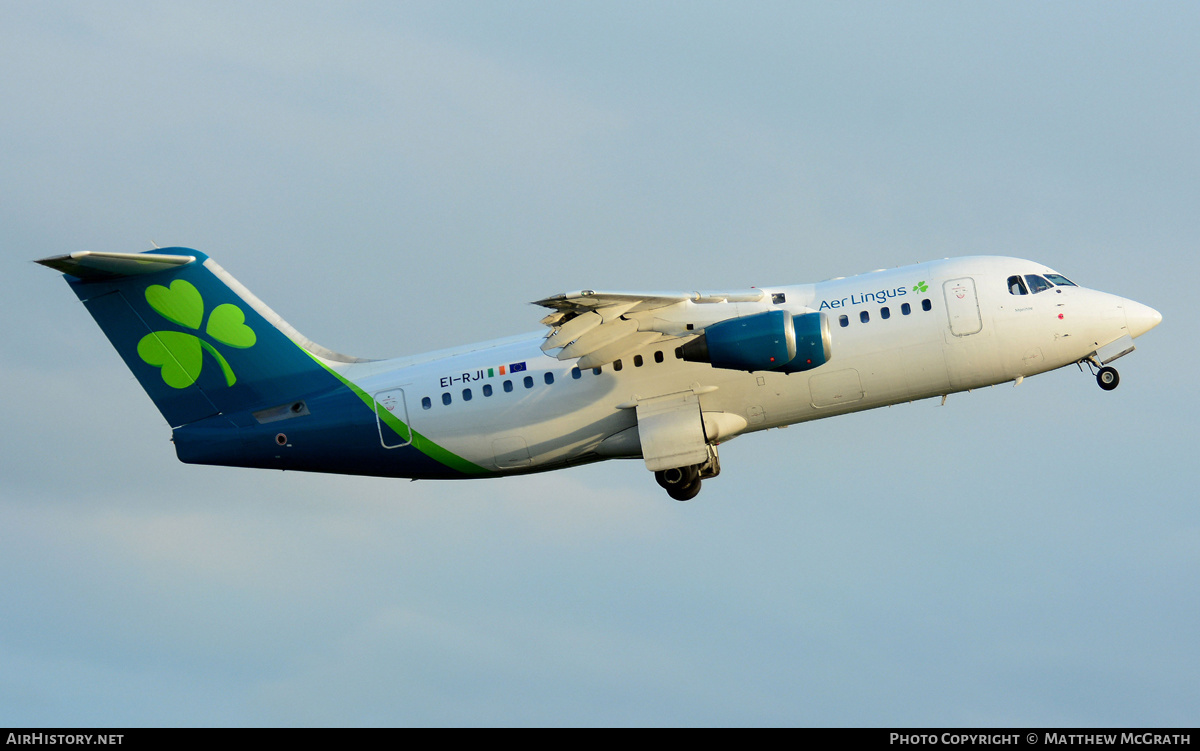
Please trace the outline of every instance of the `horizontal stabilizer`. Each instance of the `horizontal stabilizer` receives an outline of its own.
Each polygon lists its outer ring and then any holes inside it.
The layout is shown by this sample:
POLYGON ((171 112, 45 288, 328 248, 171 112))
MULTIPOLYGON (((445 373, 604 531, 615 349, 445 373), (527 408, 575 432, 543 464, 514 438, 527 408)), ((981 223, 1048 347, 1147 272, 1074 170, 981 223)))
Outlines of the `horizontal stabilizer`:
POLYGON ((150 274, 183 266, 196 261, 195 256, 128 253, 114 253, 82 251, 71 254, 51 257, 35 261, 40 264, 77 278, 87 280, 112 279, 123 277, 150 274))

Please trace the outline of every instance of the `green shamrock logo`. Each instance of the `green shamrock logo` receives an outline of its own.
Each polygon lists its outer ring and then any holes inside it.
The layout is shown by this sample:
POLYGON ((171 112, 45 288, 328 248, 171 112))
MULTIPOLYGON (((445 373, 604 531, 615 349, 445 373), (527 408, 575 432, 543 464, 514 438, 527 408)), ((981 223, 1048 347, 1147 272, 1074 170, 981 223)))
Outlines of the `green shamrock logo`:
POLYGON ((927 291, 928 287, 925 281, 921 281, 916 285, 914 286, 913 291, 923 293, 927 291))
MULTIPOLYGON (((161 375, 167 385, 177 389, 187 388, 197 382, 203 367, 203 353, 208 352, 215 360, 222 371, 228 386, 236 384, 236 377, 228 362, 213 345, 194 334, 175 331, 155 331, 145 336, 138 342, 137 351, 142 360, 152 366, 161 368, 161 375)), ((171 322, 197 332, 204 321, 205 305, 200 291, 190 282, 180 279, 172 282, 169 288, 161 285, 152 285, 145 290, 146 301, 161 316, 171 322)), ((226 303, 218 306, 210 313, 204 331, 211 338, 225 345, 241 349, 252 347, 257 341, 253 330, 245 324, 245 314, 238 306, 226 303)))

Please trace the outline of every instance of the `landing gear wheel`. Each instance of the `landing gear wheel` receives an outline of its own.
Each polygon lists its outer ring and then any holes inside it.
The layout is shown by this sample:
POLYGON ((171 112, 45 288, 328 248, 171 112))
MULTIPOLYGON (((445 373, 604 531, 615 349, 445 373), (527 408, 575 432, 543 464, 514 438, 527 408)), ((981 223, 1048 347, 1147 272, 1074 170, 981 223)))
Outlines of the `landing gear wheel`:
POLYGON ((1097 380, 1098 384, 1103 390, 1110 391, 1116 388, 1119 384, 1120 379, 1117 371, 1111 367, 1102 367, 1097 374, 1097 380))
POLYGON ((667 491, 671 498, 678 501, 688 501, 695 497, 701 490, 702 481, 698 478, 690 485, 669 489, 667 491))
POLYGON ((682 501, 690 500, 698 494, 701 486, 701 480, 699 476, 699 469, 696 465, 687 467, 673 468, 655 472, 655 478, 659 485, 665 489, 672 498, 682 501))

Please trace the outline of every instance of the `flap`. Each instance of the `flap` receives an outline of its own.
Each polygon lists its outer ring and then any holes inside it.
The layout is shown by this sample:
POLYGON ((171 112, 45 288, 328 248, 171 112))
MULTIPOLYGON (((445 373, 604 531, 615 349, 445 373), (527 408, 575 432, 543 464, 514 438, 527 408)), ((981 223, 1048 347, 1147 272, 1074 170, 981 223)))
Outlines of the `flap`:
POLYGON ((770 296, 761 289, 736 292, 623 292, 584 290, 552 296, 533 303, 553 310, 541 322, 551 328, 542 347, 543 351, 560 350, 555 356, 560 360, 580 358, 580 367, 597 367, 611 362, 634 351, 667 340, 692 338, 704 327, 696 322, 709 322, 737 315, 732 307, 705 308, 701 313, 691 306, 726 303, 769 303, 770 296))

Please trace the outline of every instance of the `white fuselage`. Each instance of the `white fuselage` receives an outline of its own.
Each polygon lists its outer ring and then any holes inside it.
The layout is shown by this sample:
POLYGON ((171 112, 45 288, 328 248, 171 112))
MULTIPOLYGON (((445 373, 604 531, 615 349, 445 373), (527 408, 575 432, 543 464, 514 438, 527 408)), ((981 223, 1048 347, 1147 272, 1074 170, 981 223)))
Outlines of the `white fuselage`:
POLYGON ((1043 265, 1014 258, 968 256, 816 283, 766 289, 765 302, 684 304, 674 312, 681 320, 713 322, 782 308, 795 315, 818 310, 828 317, 832 356, 820 367, 792 374, 730 370, 682 360, 675 350, 685 339, 663 341, 596 369, 577 370, 574 359, 559 360, 542 352, 540 333, 414 359, 328 365, 406 422, 414 432, 489 472, 531 472, 605 458, 641 456, 634 405, 647 398, 689 392, 699 399, 707 439, 714 444, 740 434, 1015 380, 1084 360, 1113 341, 1142 334, 1161 320, 1156 312, 1136 302, 1067 283, 1033 293, 1027 285, 1010 291, 1006 281, 1014 276, 1054 274, 1043 265))

